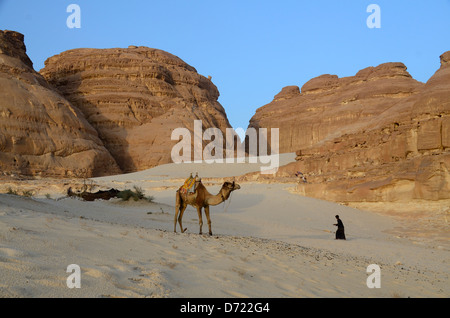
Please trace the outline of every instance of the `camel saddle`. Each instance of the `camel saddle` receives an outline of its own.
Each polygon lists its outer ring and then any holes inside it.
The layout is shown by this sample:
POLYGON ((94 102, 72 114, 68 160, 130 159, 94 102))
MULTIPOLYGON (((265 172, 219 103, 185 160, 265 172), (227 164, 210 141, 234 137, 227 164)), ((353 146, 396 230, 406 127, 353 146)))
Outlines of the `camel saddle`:
POLYGON ((195 193, 197 186, 200 182, 200 179, 198 178, 193 178, 192 176, 188 178, 187 178, 183 186, 182 186, 180 191, 183 195, 195 193))

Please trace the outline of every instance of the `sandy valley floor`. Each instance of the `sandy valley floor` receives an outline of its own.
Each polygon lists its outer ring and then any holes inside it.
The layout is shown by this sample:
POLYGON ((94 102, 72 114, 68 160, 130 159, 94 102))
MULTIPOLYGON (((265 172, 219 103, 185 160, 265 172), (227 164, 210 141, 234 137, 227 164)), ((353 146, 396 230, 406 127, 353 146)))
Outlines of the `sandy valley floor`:
MULTIPOLYGON (((71 181, 34 180, 24 182, 35 191, 33 197, 0 193, 0 296, 5 297, 450 297, 449 272, 450 252, 448 224, 444 220, 432 235, 424 235, 422 223, 404 221, 400 218, 304 197, 293 193, 294 184, 285 184, 246 182, 241 184, 241 189, 232 194, 231 200, 212 208, 212 224, 213 236, 198 234, 197 212, 191 207, 186 211, 183 223, 188 229, 187 233, 173 232, 174 205, 174 192, 191 172, 199 172, 211 193, 216 194, 220 188, 222 178, 243 173, 256 168, 250 165, 226 168, 201 164, 189 166, 166 165, 138 173, 94 179, 99 188, 112 187, 122 189, 138 186, 154 197, 154 202, 123 202, 118 200, 87 202, 63 196, 71 181), (65 271, 71 263, 81 267, 81 288, 68 289, 66 281, 70 274, 65 271), (381 267, 381 288, 369 289, 365 282, 370 275, 366 270, 371 263, 381 267), (347 241, 334 241, 335 214, 340 215, 346 227, 347 241)), ((18 186, 4 183, 2 188, 18 186)), ((208 233, 205 221, 203 232, 208 233)))

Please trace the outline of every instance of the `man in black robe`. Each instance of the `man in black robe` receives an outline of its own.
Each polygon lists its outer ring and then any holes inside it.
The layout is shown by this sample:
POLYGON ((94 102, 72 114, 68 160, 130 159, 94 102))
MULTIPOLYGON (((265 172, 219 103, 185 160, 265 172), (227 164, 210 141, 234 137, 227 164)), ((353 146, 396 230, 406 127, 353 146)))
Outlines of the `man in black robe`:
POLYGON ((335 216, 337 220, 337 224, 333 224, 338 227, 337 231, 336 232, 336 239, 342 239, 346 240, 344 229, 344 226, 342 221, 340 220, 339 215, 337 215, 335 216))

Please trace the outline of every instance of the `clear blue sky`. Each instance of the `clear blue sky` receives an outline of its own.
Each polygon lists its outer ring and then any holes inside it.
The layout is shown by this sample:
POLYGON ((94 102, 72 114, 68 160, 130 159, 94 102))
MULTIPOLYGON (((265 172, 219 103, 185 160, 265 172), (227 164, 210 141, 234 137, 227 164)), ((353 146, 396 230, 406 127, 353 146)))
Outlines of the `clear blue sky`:
POLYGON ((133 45, 162 49, 178 56, 205 76, 211 75, 221 94, 219 101, 225 108, 232 127, 246 128, 256 109, 270 102, 283 87, 289 85, 301 86, 311 78, 324 74, 335 74, 341 77, 354 75, 359 69, 387 62, 403 62, 413 77, 425 83, 439 67, 439 55, 450 49, 450 0, 419 1, 415 0, 310 0, 280 0, 276 1, 254 0, 146 0, 111 1, 97 0, 0 0, 0 28, 18 31, 24 34, 28 53, 36 70, 40 70, 47 58, 66 50, 80 47, 101 48, 126 47, 133 45), (66 24, 68 4, 79 4, 81 11, 81 29, 69 29, 66 24), (381 28, 368 29, 366 21, 371 13, 365 11, 371 3, 379 5, 381 12, 381 28))

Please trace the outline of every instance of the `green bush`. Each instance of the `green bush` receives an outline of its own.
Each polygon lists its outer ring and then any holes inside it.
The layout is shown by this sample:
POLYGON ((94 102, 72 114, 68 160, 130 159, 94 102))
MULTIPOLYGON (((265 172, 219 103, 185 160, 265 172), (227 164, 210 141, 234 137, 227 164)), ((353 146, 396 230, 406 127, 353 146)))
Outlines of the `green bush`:
POLYGON ((131 190, 127 189, 127 190, 120 191, 117 195, 117 197, 121 198, 124 201, 128 201, 132 196, 133 198, 133 194, 134 194, 131 190))
MULTIPOLYGON (((23 190, 21 196, 28 197, 32 197, 34 194, 35 193, 31 190, 25 190, 24 192, 23 190)), ((10 187, 9 186, 7 193, 8 194, 16 195, 20 195, 17 190, 14 190, 10 187)))
POLYGON ((27 197, 32 197, 34 193, 32 192, 34 191, 28 190, 24 191, 22 191, 22 196, 27 197))
POLYGON ((155 199, 151 196, 145 197, 144 192, 141 187, 134 186, 134 191, 129 189, 124 190, 119 192, 116 196, 122 199, 122 201, 127 201, 131 198, 135 201, 142 200, 146 200, 150 202, 151 202, 155 199))
POLYGON ((134 187, 135 192, 134 192, 136 197, 138 198, 136 199, 134 200, 136 201, 142 199, 146 198, 145 197, 143 189, 139 187, 135 186, 134 187))
POLYGON ((8 194, 18 195, 17 191, 12 189, 10 186, 8 189, 7 195, 8 194))

